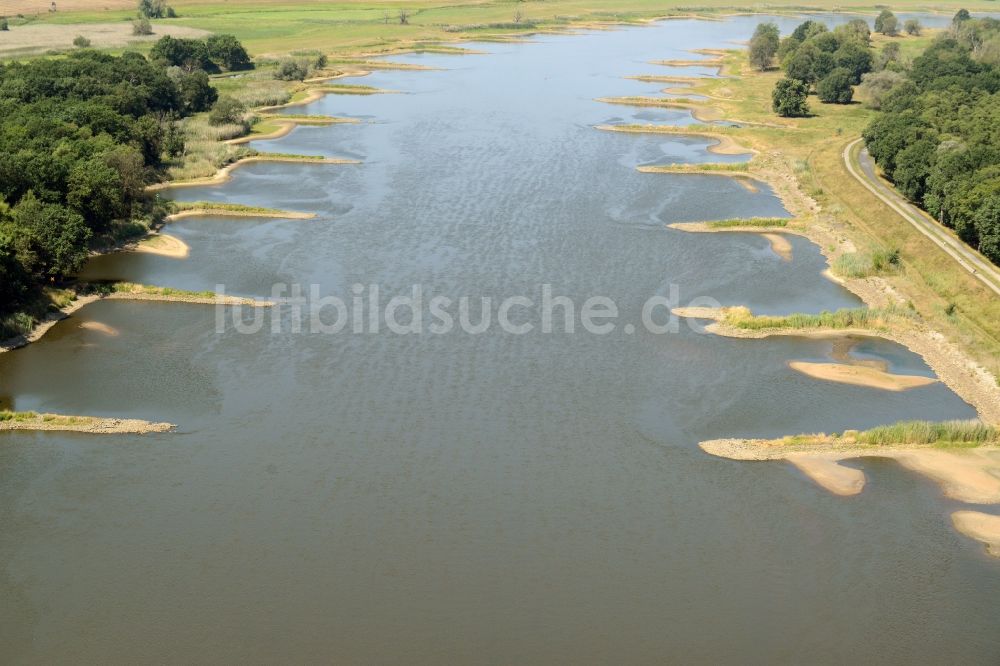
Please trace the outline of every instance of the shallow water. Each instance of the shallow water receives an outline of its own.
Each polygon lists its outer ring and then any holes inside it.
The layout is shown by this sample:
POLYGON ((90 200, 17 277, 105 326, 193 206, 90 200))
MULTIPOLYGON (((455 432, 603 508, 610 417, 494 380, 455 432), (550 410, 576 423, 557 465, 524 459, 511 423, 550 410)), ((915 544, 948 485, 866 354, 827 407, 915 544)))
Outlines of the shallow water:
MULTIPOLYGON (((0 436, 0 652, 14 661, 199 661, 496 662, 903 662, 995 663, 1000 653, 1000 567, 949 526, 949 503, 931 483, 883 460, 860 461, 871 483, 856 499, 834 498, 783 463, 746 464, 712 458, 696 447, 700 439, 861 428, 905 418, 969 418, 975 412, 941 384, 895 393, 817 381, 788 369, 787 361, 829 359, 830 342, 797 338, 734 340, 699 334, 684 323, 672 334, 555 332, 422 335, 293 333, 289 305, 279 307, 280 332, 215 332, 215 309, 184 304, 104 302, 89 306, 28 348, 0 356, 1 395, 21 409, 147 418, 179 424, 178 433, 109 437, 56 434, 0 436), (117 336, 79 326, 91 320, 114 328, 117 336)), ((716 47, 750 36, 758 17, 720 22, 671 21, 654 27, 539 39, 530 45, 475 44, 492 55, 398 57, 448 70, 376 73, 361 82, 405 91, 395 96, 329 96, 299 111, 362 117, 364 124, 301 129, 260 149, 358 158, 363 165, 252 164, 223 185, 175 190, 177 198, 234 202, 318 213, 314 220, 187 218, 167 228, 192 246, 189 260, 123 254, 100 257, 88 269, 88 276, 268 297, 274 282, 318 284, 323 292, 349 296, 352 283, 380 284, 383 302, 419 283, 428 294, 538 298, 541 283, 577 300, 604 294, 617 302, 622 322, 638 322, 643 301, 677 285, 682 305, 702 296, 772 314, 856 306, 859 300, 819 274, 826 265, 817 246, 792 235, 793 261, 784 261, 756 234, 688 234, 665 228, 670 222, 787 214, 767 187, 754 194, 727 177, 639 174, 641 163, 717 161, 704 140, 601 132, 591 127, 634 112, 592 101, 596 97, 646 93, 626 75, 660 72, 649 60, 687 57, 683 48, 716 47)), ((893 371, 930 374, 922 360, 890 342, 862 340, 852 354, 888 362, 893 371)))

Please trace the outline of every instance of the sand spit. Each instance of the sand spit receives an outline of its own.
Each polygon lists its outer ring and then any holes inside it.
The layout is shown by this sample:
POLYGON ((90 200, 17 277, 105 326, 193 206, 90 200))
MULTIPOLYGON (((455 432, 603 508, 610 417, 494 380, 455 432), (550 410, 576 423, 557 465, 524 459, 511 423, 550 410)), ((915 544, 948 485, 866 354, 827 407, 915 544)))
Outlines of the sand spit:
POLYGON ((955 527, 959 532, 984 544, 988 554, 994 557, 1000 557, 1000 516, 974 511, 956 511, 952 515, 952 520, 955 527))
POLYGON ((667 134, 685 137, 697 137, 715 140, 717 144, 712 145, 707 148, 708 152, 716 154, 733 155, 743 155, 757 153, 753 149, 740 145, 730 135, 697 130, 688 131, 681 127, 666 125, 647 124, 643 125, 628 124, 630 125, 598 125, 594 127, 598 130, 631 133, 644 133, 667 134))
POLYGON ((129 300, 167 302, 175 302, 193 304, 218 305, 235 305, 255 307, 271 307, 275 305, 274 301, 251 298, 219 295, 211 292, 192 292, 152 286, 127 283, 119 283, 114 286, 114 290, 103 297, 112 300, 129 300))
POLYGON ((804 474, 822 487, 835 494, 842 496, 849 496, 861 493, 865 485, 866 480, 863 471, 853 468, 838 464, 838 460, 835 455, 809 454, 789 454, 786 459, 804 474))
POLYGON ((287 118, 273 119, 264 114, 263 118, 269 122, 273 122, 279 126, 275 131, 265 134, 250 134, 223 142, 232 145, 239 145, 257 141, 274 140, 286 136, 298 126, 324 126, 338 124, 360 124, 358 119, 337 117, 317 118, 305 117, 301 120, 287 118))
POLYGON ((682 99, 670 98, 633 96, 631 97, 604 97, 596 98, 595 101, 610 104, 640 107, 675 108, 689 111, 697 121, 709 123, 720 119, 724 116, 718 108, 682 99))
POLYGON ((236 169, 247 164, 262 162, 284 162, 318 164, 361 164, 358 160, 332 158, 316 158, 305 156, 291 156, 262 154, 243 158, 222 168, 214 176, 183 181, 170 181, 151 185, 147 187, 147 191, 161 191, 178 188, 220 184, 227 182, 232 178, 232 172, 236 169))
POLYGON ((7 431, 58 431, 103 434, 144 434, 169 431, 175 428, 174 424, 152 422, 136 419, 127 419, 81 416, 69 416, 50 414, 16 413, 12 419, 0 420, 0 432, 7 431))
POLYGON ((888 373, 874 368, 858 365, 835 363, 820 363, 797 361, 788 362, 790 368, 807 376, 821 380, 898 392, 929 385, 938 382, 933 378, 916 375, 901 375, 888 373))
POLYGON ((785 234, 790 233, 801 233, 779 226, 736 226, 714 227, 704 221, 694 223, 676 223, 668 225, 669 228, 692 233, 751 233, 758 234, 765 238, 769 243, 773 252, 782 259, 786 261, 791 261, 793 257, 793 249, 785 234))
POLYGON ((217 208, 209 205, 186 209, 172 214, 164 218, 168 222, 191 217, 201 217, 205 216, 216 217, 259 218, 294 219, 312 219, 316 217, 315 213, 295 211, 269 210, 242 210, 230 208, 217 208))
POLYGON ((792 261, 792 246, 786 237, 779 233, 763 232, 762 236, 769 241, 772 251, 785 261, 792 261))
POLYGON ((902 445, 898 447, 888 446, 867 446, 848 443, 832 438, 826 438, 825 443, 798 443, 786 440, 730 439, 711 440, 700 443, 700 447, 709 454, 728 459, 748 461, 784 460, 792 463, 825 489, 840 495, 857 494, 864 487, 863 472, 860 481, 856 474, 833 468, 842 460, 877 457, 894 459, 908 469, 924 475, 937 482, 948 497, 967 503, 986 504, 1000 503, 1000 448, 993 446, 945 449, 928 446, 902 445))
POLYGON ((180 239, 170 235, 156 233, 147 236, 138 242, 124 246, 120 251, 151 254, 176 259, 183 259, 189 257, 190 247, 180 239))

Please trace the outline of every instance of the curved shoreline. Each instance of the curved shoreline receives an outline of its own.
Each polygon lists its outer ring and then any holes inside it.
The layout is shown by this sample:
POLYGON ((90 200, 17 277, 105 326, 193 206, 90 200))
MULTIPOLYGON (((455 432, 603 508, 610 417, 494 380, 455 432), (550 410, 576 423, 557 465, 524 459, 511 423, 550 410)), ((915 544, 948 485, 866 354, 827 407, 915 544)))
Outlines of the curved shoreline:
POLYGON ((233 171, 242 166, 253 163, 266 162, 283 162, 317 164, 361 164, 358 160, 334 158, 315 158, 303 156, 297 157, 261 154, 242 158, 221 168, 212 176, 182 181, 168 181, 147 186, 146 190, 153 192, 163 191, 178 188, 192 187, 221 184, 231 180, 233 171))
POLYGON ((649 133, 674 135, 685 137, 705 138, 717 141, 717 143, 709 146, 705 149, 710 153, 730 155, 741 155, 758 153, 755 149, 746 147, 740 144, 732 137, 727 134, 710 132, 702 130, 685 130, 681 127, 675 126, 650 124, 644 125, 629 124, 625 125, 611 125, 604 124, 594 126, 597 130, 627 133, 649 133))
POLYGON ((1000 392, 992 375, 938 333, 915 321, 899 326, 889 325, 876 328, 787 328, 749 329, 739 328, 725 323, 726 308, 672 308, 671 313, 680 317, 713 320, 704 330, 710 333, 726 337, 746 339, 761 339, 770 337, 839 338, 847 336, 861 336, 881 338, 897 343, 919 355, 941 381, 965 401, 974 407, 984 423, 1000 424, 1000 392))

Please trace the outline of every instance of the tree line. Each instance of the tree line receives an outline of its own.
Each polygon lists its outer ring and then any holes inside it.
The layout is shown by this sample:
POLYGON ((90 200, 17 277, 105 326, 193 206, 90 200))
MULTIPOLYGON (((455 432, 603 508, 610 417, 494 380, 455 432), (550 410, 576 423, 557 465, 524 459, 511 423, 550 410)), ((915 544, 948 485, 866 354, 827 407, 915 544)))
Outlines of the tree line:
POLYGON ((232 36, 214 36, 206 40, 181 40, 165 37, 155 44, 149 58, 131 51, 117 57, 85 49, 63 57, 0 64, 0 314, 9 313, 37 297, 40 285, 59 281, 78 272, 94 244, 106 244, 141 226, 147 229, 157 214, 154 201, 145 195, 145 186, 159 178, 168 160, 183 153, 184 141, 180 118, 211 109, 219 96, 209 81, 208 72, 253 66, 243 47, 232 36))
POLYGON ((872 158, 903 195, 955 231, 965 242, 978 249, 994 263, 1000 264, 1000 56, 1000 21, 991 18, 973 19, 964 9, 957 14, 950 29, 938 37, 928 49, 907 66, 895 65, 894 75, 879 83, 877 105, 882 110, 862 133, 872 158))

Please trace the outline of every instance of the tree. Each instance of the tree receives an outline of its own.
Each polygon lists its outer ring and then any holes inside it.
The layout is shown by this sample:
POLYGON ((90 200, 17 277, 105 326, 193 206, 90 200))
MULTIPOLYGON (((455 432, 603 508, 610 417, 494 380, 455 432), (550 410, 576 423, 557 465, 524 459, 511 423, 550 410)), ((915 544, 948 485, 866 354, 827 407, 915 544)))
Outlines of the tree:
POLYGON ((1000 195, 992 195, 982 202, 974 217, 974 222, 979 238, 979 250, 994 263, 1000 265, 1000 195))
POLYGON ((879 72, 871 72, 864 75, 859 90, 864 98, 866 106, 876 110, 881 108, 884 100, 893 88, 907 80, 902 73, 886 70, 879 72))
POLYGON ((73 41, 73 45, 78 48, 87 48, 91 46, 91 41, 87 38, 81 35, 77 35, 73 41))
POLYGON ((889 36, 896 36, 898 33, 898 19, 894 16, 889 16, 884 19, 882 26, 882 34, 889 36))
POLYGON ((777 25, 773 23, 760 23, 757 27, 749 44, 749 59, 751 66, 761 71, 768 69, 779 48, 779 31, 777 25))
POLYGON ((807 101, 808 89, 806 84, 800 80, 789 78, 785 78, 778 81, 772 93, 772 107, 775 112, 784 117, 798 117, 807 116, 809 112, 807 101))
POLYGON ((245 112, 245 106, 238 100, 229 96, 219 98, 209 115, 209 123, 217 126, 219 125, 241 123, 245 112))
POLYGON ((851 75, 851 83, 855 85, 860 83, 862 76, 873 69, 874 60, 870 49, 855 41, 848 41, 839 47, 834 56, 837 67, 847 69, 851 75))
POLYGON ((148 18, 144 17, 140 17, 132 21, 132 29, 133 35, 140 36, 150 35, 153 34, 152 25, 148 18))
POLYGON ((859 18, 853 19, 843 26, 838 27, 836 31, 842 31, 846 34, 853 36, 862 42, 867 46, 870 42, 870 29, 866 20, 859 18))
POLYGON ((172 67, 169 71, 171 78, 175 81, 182 100, 184 110, 191 113, 205 111, 211 108, 218 98, 218 92, 211 85, 207 73, 202 70, 197 70, 193 72, 187 72, 177 67, 172 67))
POLYGON ((224 34, 210 36, 206 41, 209 57, 216 63, 231 71, 250 69, 253 67, 250 57, 244 47, 233 35, 224 34))
POLYGON ((904 24, 904 30, 908 35, 915 36, 919 36, 921 32, 922 27, 918 19, 907 19, 904 24))
POLYGON ((900 58, 901 49, 899 43, 895 42, 891 42, 885 44, 880 52, 875 64, 875 68, 880 71, 885 69, 894 63, 898 63, 900 58))
POLYGON ((16 259, 31 273, 40 277, 61 277, 75 273, 81 268, 88 254, 86 244, 92 234, 81 216, 60 205, 43 203, 30 190, 11 211, 12 222, 19 234, 14 238, 16 259))
POLYGON ((971 14, 964 8, 959 10, 954 16, 952 22, 954 27, 962 23, 971 19, 971 14))
POLYGON ((149 18, 160 18, 175 17, 176 15, 171 8, 169 8, 164 0, 139 0, 138 5, 138 12, 140 17, 149 18))
POLYGON ((814 62, 818 53, 816 49, 810 45, 804 45, 797 50, 790 58, 785 66, 786 74, 788 78, 795 79, 810 84, 815 80, 814 75, 814 62))
POLYGON ((895 15, 889 9, 883 9, 874 21, 874 31, 882 34, 886 34, 886 21, 891 18, 895 20, 895 15))
POLYGON ((8 19, 5 17, 0 17, 0 31, 7 31, 9 30, 8 19))
POLYGON ((200 40, 181 38, 175 38, 169 35, 165 35, 155 42, 149 53, 151 59, 170 65, 182 67, 187 71, 192 71, 196 68, 211 72, 217 71, 218 67, 211 60, 206 43, 200 40))
POLYGON ((851 102, 853 97, 852 78, 852 73, 848 70, 844 68, 837 68, 817 83, 817 95, 821 101, 828 103, 846 104, 851 102))

